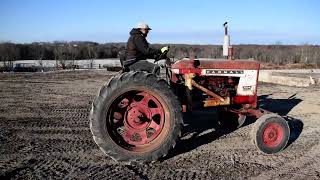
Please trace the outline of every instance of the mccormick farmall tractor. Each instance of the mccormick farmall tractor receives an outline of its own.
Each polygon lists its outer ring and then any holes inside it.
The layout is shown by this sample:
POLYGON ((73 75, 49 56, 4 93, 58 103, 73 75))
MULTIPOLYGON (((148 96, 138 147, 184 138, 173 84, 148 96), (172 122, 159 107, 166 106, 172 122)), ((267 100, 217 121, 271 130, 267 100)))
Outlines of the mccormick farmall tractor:
MULTIPOLYGON (((167 155, 170 149, 174 148, 181 135, 181 130, 183 123, 183 113, 191 112, 197 103, 201 105, 203 109, 213 107, 217 110, 220 124, 232 126, 238 128, 244 123, 247 116, 252 116, 257 119, 252 130, 252 138, 256 147, 263 152, 269 154, 281 151, 287 144, 290 132, 286 120, 276 114, 258 108, 257 99, 258 78, 260 65, 256 60, 232 60, 232 48, 229 44, 229 37, 227 33, 227 27, 225 22, 225 32, 224 55, 230 57, 225 59, 197 60, 193 58, 179 60, 171 64, 168 58, 166 65, 166 78, 161 78, 154 74, 141 71, 131 72, 121 72, 110 79, 100 90, 92 105, 90 116, 90 128, 95 142, 105 154, 118 161, 133 162, 150 162, 167 155)), ((165 54, 157 59, 165 59, 165 54)))

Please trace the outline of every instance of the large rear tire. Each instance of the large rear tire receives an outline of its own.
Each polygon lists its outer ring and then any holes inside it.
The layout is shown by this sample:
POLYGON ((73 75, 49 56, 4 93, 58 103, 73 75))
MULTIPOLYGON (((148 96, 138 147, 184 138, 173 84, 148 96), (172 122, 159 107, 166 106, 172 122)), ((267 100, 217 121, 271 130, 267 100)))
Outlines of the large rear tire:
POLYGON ((270 154, 276 153, 284 149, 286 146, 288 142, 290 134, 290 130, 287 121, 280 116, 276 114, 266 114, 257 119, 257 120, 253 126, 252 133, 252 139, 255 146, 260 150, 265 153, 270 154))
POLYGON ((93 139, 103 152, 115 160, 127 162, 150 162, 166 155, 170 149, 174 147, 181 132, 182 120, 182 112, 180 103, 168 84, 164 80, 156 78, 153 74, 139 71, 137 72, 129 72, 117 75, 102 87, 98 95, 93 102, 90 114, 90 128, 93 135, 93 139))

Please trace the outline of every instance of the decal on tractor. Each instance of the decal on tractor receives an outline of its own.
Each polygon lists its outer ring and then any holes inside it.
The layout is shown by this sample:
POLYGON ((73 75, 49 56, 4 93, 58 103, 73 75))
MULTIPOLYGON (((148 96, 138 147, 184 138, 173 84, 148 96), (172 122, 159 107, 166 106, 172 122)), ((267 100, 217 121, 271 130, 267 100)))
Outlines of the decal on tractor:
POLYGON ((242 74, 245 72, 242 70, 220 70, 222 69, 218 70, 209 70, 211 69, 205 71, 206 76, 207 75, 215 75, 224 74, 224 75, 228 74, 232 75, 230 74, 242 74))

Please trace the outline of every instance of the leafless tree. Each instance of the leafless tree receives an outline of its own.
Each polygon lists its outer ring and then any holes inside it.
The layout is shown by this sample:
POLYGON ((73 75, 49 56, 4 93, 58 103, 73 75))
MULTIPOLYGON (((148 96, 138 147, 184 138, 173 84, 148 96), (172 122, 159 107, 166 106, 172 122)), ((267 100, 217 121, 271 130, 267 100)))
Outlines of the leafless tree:
POLYGON ((38 60, 40 66, 43 71, 43 61, 45 53, 45 47, 43 43, 33 43, 31 47, 32 47, 32 54, 34 58, 35 56, 35 60, 38 60))
POLYGON ((13 61, 17 60, 19 57, 19 50, 16 46, 15 44, 11 43, 1 43, 0 46, 0 61, 2 61, 5 68, 12 68, 13 66, 13 61))
POLYGON ((56 62, 56 66, 59 67, 59 63, 61 65, 64 70, 66 67, 66 58, 65 53, 66 55, 65 50, 66 52, 65 44, 60 42, 55 42, 54 49, 54 55, 56 62))
POLYGON ((70 58, 72 61, 72 68, 75 68, 75 62, 77 57, 79 53, 78 45, 76 44, 71 44, 69 43, 67 48, 68 52, 69 56, 70 54, 70 58))
POLYGON ((94 60, 95 59, 97 58, 97 54, 96 47, 93 45, 89 44, 87 45, 87 49, 88 57, 90 62, 90 66, 91 70, 93 68, 93 64, 94 60))

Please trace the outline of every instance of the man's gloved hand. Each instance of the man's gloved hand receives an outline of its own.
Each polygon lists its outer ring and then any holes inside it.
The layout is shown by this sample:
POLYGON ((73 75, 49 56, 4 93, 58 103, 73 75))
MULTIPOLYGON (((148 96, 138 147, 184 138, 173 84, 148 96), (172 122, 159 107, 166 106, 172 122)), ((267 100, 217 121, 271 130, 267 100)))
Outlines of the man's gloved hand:
POLYGON ((160 49, 162 54, 168 51, 170 49, 168 48, 170 47, 167 46, 163 47, 160 49))

